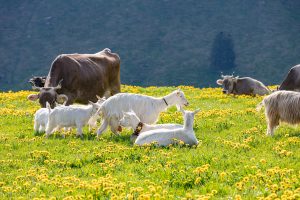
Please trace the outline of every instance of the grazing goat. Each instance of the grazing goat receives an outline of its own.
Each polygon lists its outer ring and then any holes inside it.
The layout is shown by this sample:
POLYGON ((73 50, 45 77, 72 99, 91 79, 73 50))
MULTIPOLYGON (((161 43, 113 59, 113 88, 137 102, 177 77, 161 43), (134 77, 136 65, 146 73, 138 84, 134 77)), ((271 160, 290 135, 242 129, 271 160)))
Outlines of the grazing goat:
POLYGON ((150 144, 155 142, 159 146, 167 146, 176 142, 175 140, 180 140, 189 145, 197 145, 198 141, 195 135, 195 133, 193 129, 194 118, 195 114, 199 112, 200 110, 198 109, 194 111, 184 111, 182 108, 181 110, 184 115, 184 124, 182 128, 174 129, 158 129, 147 131, 143 133, 138 136, 135 142, 136 145, 141 145, 150 144))
POLYGON ((283 91, 277 91, 264 98, 262 102, 257 106, 257 110, 259 111, 263 105, 264 107, 265 105, 265 113, 267 121, 268 126, 267 129, 267 135, 269 136, 273 136, 275 128, 278 126, 280 121, 289 123, 290 124, 296 124, 300 123, 300 93, 298 92, 289 91, 285 91, 281 90, 283 91))
POLYGON ((90 105, 84 106, 63 106, 55 107, 52 111, 49 104, 47 102, 47 107, 49 111, 48 124, 47 122, 46 131, 46 137, 47 137, 52 133, 54 129, 64 127, 76 127, 77 129, 77 136, 83 137, 82 134, 82 127, 87 124, 87 123, 91 117, 92 116, 96 113, 100 106, 100 105, 96 103, 90 102, 90 105))
POLYGON ((177 124, 160 124, 150 125, 146 123, 141 122, 141 121, 136 114, 132 111, 130 112, 125 112, 123 113, 123 117, 120 121, 120 125, 124 127, 129 127, 133 129, 134 131, 134 132, 131 136, 130 140, 134 143, 136 139, 139 135, 140 134, 146 131, 157 129, 172 129, 181 128, 184 126, 177 124))
POLYGON ((102 113, 103 118, 103 122, 97 132, 97 135, 100 136, 106 129, 109 124, 111 129, 114 134, 119 135, 118 131, 122 130, 118 123, 123 116, 123 112, 134 111, 141 121, 145 123, 152 124, 156 122, 159 116, 160 112, 173 105, 182 106, 186 106, 189 104, 185 97, 183 92, 178 89, 167 95, 161 98, 157 98, 149 96, 136 94, 126 93, 120 93, 113 96, 106 100, 101 106, 97 113, 98 116, 102 113))

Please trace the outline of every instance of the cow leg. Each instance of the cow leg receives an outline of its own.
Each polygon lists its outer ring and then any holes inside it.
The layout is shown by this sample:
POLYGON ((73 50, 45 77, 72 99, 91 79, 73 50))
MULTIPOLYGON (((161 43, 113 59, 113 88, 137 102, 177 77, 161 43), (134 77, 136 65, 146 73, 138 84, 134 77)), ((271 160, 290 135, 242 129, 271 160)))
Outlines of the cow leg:
POLYGON ((66 92, 64 93, 68 98, 68 99, 66 103, 64 104, 67 106, 68 106, 74 103, 75 95, 71 93, 66 92))
POLYGON ((121 89, 120 86, 120 82, 118 81, 115 83, 110 84, 113 86, 110 87, 110 91, 112 96, 118 93, 120 93, 121 89))
POLYGON ((100 127, 97 131, 97 136, 99 137, 106 129, 108 125, 108 123, 107 119, 104 119, 100 127))

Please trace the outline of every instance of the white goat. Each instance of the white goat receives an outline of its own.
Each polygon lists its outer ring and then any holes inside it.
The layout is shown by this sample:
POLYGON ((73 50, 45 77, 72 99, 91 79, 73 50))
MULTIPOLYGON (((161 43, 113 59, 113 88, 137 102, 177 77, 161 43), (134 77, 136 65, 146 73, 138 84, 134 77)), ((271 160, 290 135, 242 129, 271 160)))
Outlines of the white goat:
MULTIPOLYGON (((41 109, 37 110, 34 116, 34 131, 37 132, 45 132, 45 129, 48 122, 49 111, 48 108, 39 108, 41 109)), ((65 106, 66 103, 68 99, 67 98, 63 104, 59 104, 55 102, 56 106, 65 106)))
POLYGON ((34 131, 37 132, 44 132, 45 130, 46 124, 47 126, 49 112, 48 108, 39 108, 41 109, 37 110, 34 116, 34 131))
POLYGON ((77 136, 83 137, 82 134, 82 127, 87 124, 87 123, 93 114, 94 115, 97 111, 99 109, 100 105, 96 103, 90 102, 90 105, 84 106, 62 106, 56 107, 52 110, 51 111, 50 106, 47 102, 47 108, 49 109, 49 113, 48 122, 46 128, 46 137, 48 137, 56 128, 67 127, 76 127, 77 129, 77 136))
POLYGON ((102 113, 103 121, 100 127, 97 132, 97 135, 100 136, 106 129, 109 124, 111 129, 113 133, 118 135, 118 131, 121 131, 121 126, 119 125, 119 121, 123 116, 123 112, 134 111, 141 121, 145 123, 152 124, 156 122, 159 116, 160 112, 173 105, 182 106, 186 106, 189 104, 181 90, 176 90, 171 93, 163 97, 159 98, 143 95, 127 93, 120 93, 115 95, 111 97, 105 101, 97 112, 97 116, 102 113))
MULTIPOLYGON (((37 110, 34 116, 34 131, 37 132, 45 132, 45 129, 48 122, 49 110, 48 108, 39 108, 41 109, 37 110)), ((106 99, 104 98, 100 98, 98 95, 97 97, 98 99, 97 104, 101 105, 106 99)), ((97 125, 97 121, 93 121, 95 122, 93 124, 89 124, 89 131, 97 125)), ((67 100, 61 105, 56 103, 56 107, 61 106, 65 106, 67 100)), ((79 105, 70 105, 73 106, 81 106, 79 105)))
POLYGON ((135 143, 137 145, 151 144, 151 143, 155 142, 160 146, 168 146, 169 144, 173 144, 176 142, 175 139, 183 141, 186 144, 193 145, 197 145, 198 141, 195 135, 195 133, 193 129, 194 118, 195 114, 199 112, 200 110, 198 109, 194 111, 184 111, 182 108, 181 110, 184 115, 184 124, 182 128, 174 129, 159 129, 147 131, 139 135, 136 140, 135 143))
POLYGON ((131 136, 130 140, 133 142, 135 142, 136 138, 141 134, 146 131, 157 129, 171 129, 182 128, 183 126, 179 124, 160 124, 150 125, 146 123, 141 122, 141 121, 136 115, 133 111, 129 112, 125 112, 123 113, 123 117, 120 121, 120 125, 124 127, 129 127, 133 129, 134 131, 134 132, 131 136))

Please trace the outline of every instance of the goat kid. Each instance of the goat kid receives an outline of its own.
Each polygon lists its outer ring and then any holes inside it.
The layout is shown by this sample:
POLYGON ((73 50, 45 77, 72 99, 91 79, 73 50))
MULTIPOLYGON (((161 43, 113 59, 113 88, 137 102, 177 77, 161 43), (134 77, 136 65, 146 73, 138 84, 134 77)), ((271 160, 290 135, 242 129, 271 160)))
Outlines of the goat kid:
POLYGON ((135 142, 136 145, 143 145, 148 144, 155 143, 159 146, 168 146, 168 145, 176 143, 176 140, 180 140, 189 145, 198 145, 198 141, 195 135, 195 133, 193 129, 194 117, 200 110, 201 109, 198 109, 194 111, 184 111, 182 108, 180 109, 184 116, 184 124, 182 128, 174 129, 157 129, 144 132, 138 136, 135 142))
POLYGON ((46 137, 50 137, 49 136, 56 128, 67 127, 76 127, 77 129, 77 136, 83 137, 82 132, 82 127, 87 124, 87 123, 93 114, 94 115, 97 111, 99 109, 100 105, 96 103, 90 102, 90 105, 84 106, 63 106, 55 107, 52 111, 49 104, 47 102, 47 107, 49 111, 48 124, 47 122, 46 131, 46 137))
POLYGON ((136 114, 132 111, 130 112, 125 112, 123 113, 123 117, 120 121, 120 125, 124 127, 129 127, 133 129, 134 131, 130 138, 131 142, 133 142, 134 143, 137 137, 141 134, 146 131, 157 129, 172 129, 181 128, 184 126, 177 124, 158 124, 152 125, 145 123, 141 122, 141 121, 136 114))
MULTIPOLYGON (((34 131, 37 132, 42 133, 40 132, 45 132, 45 129, 48 122, 49 111, 48 108, 39 108, 41 109, 37 110, 34 116, 34 131)), ((56 107, 61 106, 65 106, 67 100, 67 98, 63 104, 59 104, 55 102, 56 106, 56 107)))

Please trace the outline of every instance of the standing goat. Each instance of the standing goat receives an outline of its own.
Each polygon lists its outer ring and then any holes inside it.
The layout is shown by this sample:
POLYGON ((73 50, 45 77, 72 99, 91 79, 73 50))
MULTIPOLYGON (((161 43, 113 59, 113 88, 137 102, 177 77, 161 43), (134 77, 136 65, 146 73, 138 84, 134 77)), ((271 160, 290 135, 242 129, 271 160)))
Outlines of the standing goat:
MULTIPOLYGON (((48 122, 49 112, 48 108, 39 108, 41 109, 37 110, 34 116, 34 131, 37 132, 45 132, 45 129, 48 122)), ((65 105, 67 101, 67 96, 65 102, 61 105, 56 103, 56 106, 65 106, 65 105)), ((101 101, 99 99, 99 103, 101 103, 105 100, 101 101)))
POLYGON ((105 131, 108 125, 110 125, 111 131, 115 134, 120 134, 117 132, 122 130, 118 123, 123 116, 123 112, 134 111, 141 121, 145 123, 151 124, 155 123, 158 119, 160 112, 173 105, 182 106, 186 106, 189 104, 185 97, 183 92, 178 89, 167 95, 161 98, 157 98, 149 96, 136 94, 126 93, 120 93, 115 95, 111 97, 103 103, 99 110, 97 112, 98 116, 101 112, 103 117, 103 121, 100 128, 98 129, 97 134, 99 136, 105 131))
POLYGON ((47 108, 39 108, 41 109, 37 110, 34 116, 34 131, 37 132, 44 132, 48 121, 49 111, 47 108))
POLYGON ((269 136, 273 136, 275 128, 278 126, 280 121, 289 123, 290 124, 296 124, 300 123, 300 94, 299 92, 287 91, 281 90, 283 91, 277 91, 264 98, 262 102, 257 106, 257 110, 259 111, 263 105, 264 107, 265 105, 265 113, 268 125, 267 130, 267 135, 269 136))
POLYGON ((100 106, 100 105, 96 103, 90 102, 90 105, 84 106, 63 106, 55 107, 52 111, 49 104, 47 102, 47 107, 49 110, 49 116, 47 125, 46 130, 46 137, 48 137, 56 128, 67 127, 76 127, 77 129, 77 136, 83 137, 82 134, 82 127, 87 124, 87 123, 91 117, 92 116, 96 113, 100 106))
POLYGON ((175 139, 183 141, 185 144, 192 145, 197 145, 198 141, 195 135, 195 133, 193 129, 194 118, 195 114, 199 112, 200 108, 194 111, 184 111, 182 108, 181 111, 183 113, 184 117, 184 124, 182 128, 174 129, 158 129, 147 131, 142 134, 140 134, 137 138, 135 142, 136 145, 141 145, 150 144, 154 142, 158 144, 160 146, 167 146, 176 142, 175 139))
POLYGON ((181 128, 184 126, 177 124, 160 124, 150 125, 146 123, 141 122, 141 121, 133 111, 129 112, 125 112, 123 113, 123 117, 120 121, 120 125, 125 127, 129 127, 133 129, 134 131, 134 132, 131 136, 130 140, 134 143, 136 139, 139 135, 140 134, 146 131, 157 129, 172 129, 181 128))

